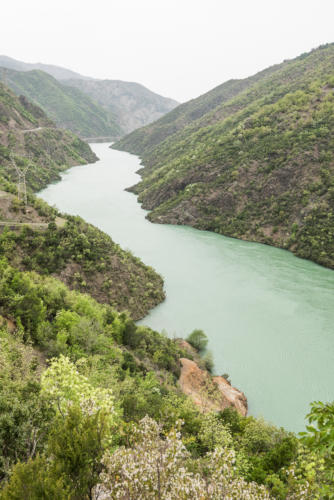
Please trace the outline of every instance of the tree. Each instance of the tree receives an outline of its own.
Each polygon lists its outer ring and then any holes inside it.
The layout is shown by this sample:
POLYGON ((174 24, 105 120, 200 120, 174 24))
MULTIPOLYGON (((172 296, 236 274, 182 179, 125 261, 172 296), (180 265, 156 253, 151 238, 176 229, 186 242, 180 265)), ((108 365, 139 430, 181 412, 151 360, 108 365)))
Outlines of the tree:
POLYGON ((319 401, 311 403, 311 410, 307 416, 310 425, 306 426, 307 432, 300 433, 302 441, 309 449, 318 453, 324 459, 325 467, 324 475, 327 483, 324 487, 324 491, 326 494, 325 498, 334 498, 334 413, 334 402, 328 403, 324 403, 319 401))
MULTIPOLYGON (((265 488, 254 483, 247 483, 238 476, 235 466, 235 454, 233 450, 218 448, 207 454, 197 467, 197 472, 191 471, 191 459, 181 439, 177 427, 164 436, 162 426, 148 417, 144 417, 138 426, 133 428, 132 441, 129 447, 120 447, 113 453, 107 451, 103 458, 105 470, 101 475, 101 485, 103 493, 110 500, 124 498, 131 500, 170 500, 175 499, 186 500, 190 498, 194 500, 230 498, 234 500, 260 500, 269 499, 269 495, 265 488)), ((225 445, 225 436, 221 435, 222 441, 225 445)))
POLYGON ((50 475, 46 458, 38 455, 34 460, 30 459, 27 463, 18 462, 14 468, 10 480, 0 492, 0 496, 1 500, 49 500, 53 499, 62 500, 70 500, 68 487, 64 483, 63 478, 56 479, 50 475))
POLYGON ((186 339, 188 343, 189 343, 199 352, 203 352, 208 344, 208 340, 206 335, 203 330, 197 329, 195 329, 186 339))
POLYGON ((70 490, 71 494, 70 498, 80 500, 93 498, 93 488, 97 484, 102 468, 101 460, 107 444, 110 439, 110 431, 108 419, 108 415, 102 410, 94 414, 90 415, 85 414, 78 406, 73 406, 69 410, 65 418, 59 414, 49 436, 47 453, 52 459, 49 469, 49 474, 57 480, 63 478, 68 490, 70 490))

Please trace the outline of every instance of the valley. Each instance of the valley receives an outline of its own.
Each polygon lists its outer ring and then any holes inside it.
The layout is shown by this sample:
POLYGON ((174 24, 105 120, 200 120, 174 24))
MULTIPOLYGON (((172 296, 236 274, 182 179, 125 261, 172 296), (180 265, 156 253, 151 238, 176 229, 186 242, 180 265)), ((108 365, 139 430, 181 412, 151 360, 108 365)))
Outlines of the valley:
MULTIPOLYGON (((230 80, 181 105, 132 81, 93 78, 53 64, 29 63, 0 55, 0 500, 96 500, 100 499, 201 500, 228 498, 239 500, 332 500, 333 492, 334 366, 333 362, 334 224, 334 44, 326 44, 247 77, 230 80)), ((118 58, 124 48, 117 42, 115 65, 132 57, 135 38, 137 60, 151 54, 145 71, 157 82, 164 67, 165 45, 156 58, 151 50, 162 25, 160 17, 154 28, 158 30, 143 51, 137 51, 146 33, 131 31, 131 52, 118 58)), ((99 66, 99 74, 115 74, 106 49, 96 52, 88 67, 89 46, 83 52, 80 27, 81 68, 99 66)), ((93 18, 96 9, 89 9, 89 31, 94 33, 93 18)), ((188 67, 188 48, 178 70, 188 67)), ((168 90, 168 72, 159 88, 168 90)), ((99 35, 110 36, 117 25, 112 26, 99 35)), ((177 72, 171 74, 182 90, 177 72)), ((72 18, 78 21, 84 5, 72 18)), ((134 65, 126 74, 135 76, 134 65)))
POLYGON ((145 219, 147 212, 140 207, 135 196, 123 190, 138 180, 137 170, 140 162, 136 156, 109 149, 107 144, 95 144, 92 148, 100 159, 97 164, 74 168, 64 174, 61 182, 50 186, 39 194, 45 201, 71 214, 77 214, 109 234, 125 248, 129 249, 163 276, 167 298, 139 323, 160 331, 164 330, 172 337, 186 337, 194 328, 201 328, 207 333, 214 356, 216 374, 228 373, 234 385, 247 395, 250 413, 295 431, 302 430, 309 402, 314 399, 330 400, 334 396, 328 383, 334 376, 331 358, 334 347, 331 326, 334 320, 332 301, 334 289, 334 272, 293 256, 291 253, 264 245, 244 242, 219 235, 182 226, 152 224, 145 219))

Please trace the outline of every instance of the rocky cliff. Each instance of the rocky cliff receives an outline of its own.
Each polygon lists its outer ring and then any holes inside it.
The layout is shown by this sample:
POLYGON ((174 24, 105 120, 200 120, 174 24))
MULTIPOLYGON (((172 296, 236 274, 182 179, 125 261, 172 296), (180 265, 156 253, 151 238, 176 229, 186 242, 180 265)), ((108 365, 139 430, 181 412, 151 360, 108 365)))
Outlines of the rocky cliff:
POLYGON ((200 368, 196 362, 186 358, 181 358, 181 374, 179 380, 179 384, 183 392, 191 398, 194 402, 203 412, 214 411, 221 411, 228 407, 233 407, 243 416, 247 416, 247 400, 244 394, 237 389, 231 386, 227 380, 220 376, 213 377, 206 371, 200 368))

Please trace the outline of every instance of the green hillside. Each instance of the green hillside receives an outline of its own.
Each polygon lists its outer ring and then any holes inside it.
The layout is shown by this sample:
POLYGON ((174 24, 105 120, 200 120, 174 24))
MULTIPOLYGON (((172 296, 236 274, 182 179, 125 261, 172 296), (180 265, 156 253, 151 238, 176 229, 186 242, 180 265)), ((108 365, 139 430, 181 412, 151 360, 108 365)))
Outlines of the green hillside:
POLYGON ((64 85, 50 75, 40 70, 26 71, 16 71, 12 69, 7 69, 2 74, 2 78, 6 80, 7 85, 18 95, 24 95, 30 100, 42 108, 46 113, 59 127, 68 129, 82 137, 114 137, 121 135, 121 129, 117 124, 112 114, 106 111, 88 96, 83 93, 78 89, 64 85))
MULTIPOLYGON (((56 279, 17 271, 0 258, 0 311, 2 316, 0 330, 0 397, 1 419, 0 446, 0 500, 51 498, 73 500, 97 498, 102 489, 106 498, 185 499, 221 500, 222 491, 239 500, 330 498, 322 494, 331 491, 331 457, 322 458, 315 445, 302 443, 296 436, 253 417, 242 417, 230 407, 218 413, 203 412, 181 392, 177 383, 181 367, 181 358, 192 358, 176 342, 145 327, 136 325, 125 313, 119 314, 109 306, 99 304, 87 295, 71 291, 56 279)), ((203 395, 213 390, 210 384, 202 389, 203 395)), ((327 450, 327 440, 322 437, 322 449, 327 450)), ((326 415, 326 408, 319 413, 326 415)))
POLYGON ((160 276, 128 252, 123 251, 111 238, 94 227, 75 217, 63 216, 43 202, 32 195, 32 191, 36 191, 59 178, 59 173, 70 166, 93 162, 97 159, 87 143, 83 142, 71 132, 57 129, 41 109, 31 103, 24 97, 17 98, 10 89, 0 84, 0 256, 5 256, 19 269, 36 271, 43 274, 57 276, 69 286, 89 293, 102 302, 112 304, 119 310, 128 310, 137 319, 144 316, 150 309, 164 299, 163 282, 160 276), (29 205, 25 207, 16 197, 17 175, 12 158, 19 168, 30 165, 26 175, 29 205))
POLYGON ((28 187, 35 191, 39 190, 52 181, 59 179, 59 173, 70 166, 95 162, 97 158, 88 145, 71 132, 56 128, 55 124, 48 118, 42 109, 28 101, 26 97, 22 96, 18 98, 14 93, 0 82, 0 176, 9 181, 16 181, 17 176, 10 158, 12 154, 18 166, 30 165, 26 178, 28 187))
POLYGON ((78 217, 65 216, 31 194, 57 177, 63 168, 97 159, 88 146, 71 132, 57 129, 41 109, 0 84, 0 462, 0 500, 45 499, 69 500, 116 499, 177 499, 220 500, 223 496, 240 500, 332 498, 333 485, 332 404, 313 403, 309 420, 315 423, 302 438, 254 417, 241 416, 222 392, 218 381, 206 369, 213 371, 210 355, 200 358, 207 341, 202 330, 196 330, 187 338, 192 344, 165 336, 134 322, 164 298, 162 278, 129 252, 125 252, 106 235, 78 217), (16 197, 16 176, 12 159, 20 166, 28 164, 28 206, 16 197), (197 373, 190 378, 201 402, 182 393, 181 378, 186 365, 197 373))
POLYGON ((145 208, 152 210, 148 217, 154 222, 184 224, 247 240, 257 241, 289 249, 299 255, 334 269, 334 156, 334 44, 330 44, 269 69, 243 81, 228 82, 202 97, 178 108, 151 126, 134 132, 117 143, 114 147, 142 155, 144 167, 141 171, 143 179, 134 189, 145 208), (203 102, 209 103, 210 111, 203 113, 203 102), (220 104, 214 99, 220 94, 220 104))

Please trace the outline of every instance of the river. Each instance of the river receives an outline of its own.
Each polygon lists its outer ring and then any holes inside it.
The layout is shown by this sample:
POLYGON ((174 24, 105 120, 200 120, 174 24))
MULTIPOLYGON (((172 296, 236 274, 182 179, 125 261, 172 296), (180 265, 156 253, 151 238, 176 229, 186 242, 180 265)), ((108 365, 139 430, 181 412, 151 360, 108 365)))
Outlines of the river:
POLYGON ((250 243, 183 226, 152 224, 145 219, 146 212, 140 207, 135 196, 123 190, 138 181, 139 160, 136 156, 110 149, 108 144, 92 144, 92 148, 101 160, 97 163, 72 168, 62 175, 62 180, 42 191, 39 196, 62 211, 81 216, 107 233, 124 248, 129 249, 147 264, 155 268, 164 277, 167 299, 141 321, 159 331, 165 330, 170 336, 187 336, 194 328, 200 328, 207 332, 217 374, 229 373, 233 385, 245 392, 249 403, 249 413, 294 431, 301 431, 305 424, 304 418, 312 400, 334 400, 334 272, 310 262, 295 257, 290 252, 255 243, 250 243))

